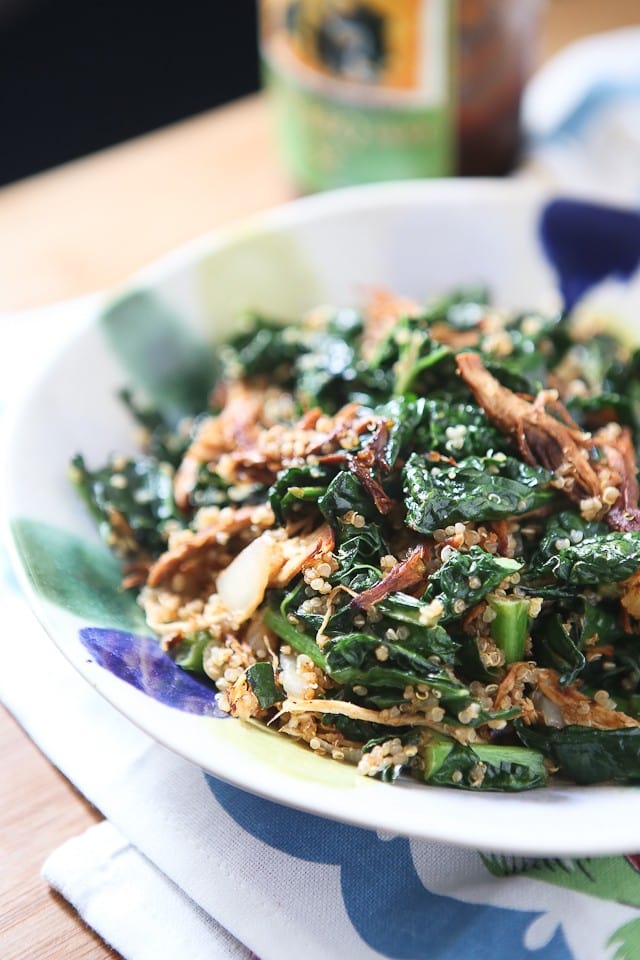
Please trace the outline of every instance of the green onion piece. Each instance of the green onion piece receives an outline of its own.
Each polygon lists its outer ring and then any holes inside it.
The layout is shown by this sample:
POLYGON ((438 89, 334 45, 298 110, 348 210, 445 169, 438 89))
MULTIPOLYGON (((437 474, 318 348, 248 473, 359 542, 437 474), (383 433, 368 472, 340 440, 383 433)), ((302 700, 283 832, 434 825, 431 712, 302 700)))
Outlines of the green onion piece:
POLYGON ((290 623, 282 613, 273 609, 268 609, 264 616, 264 623, 283 640, 300 653, 305 654, 324 672, 328 672, 327 660, 314 639, 302 632, 294 625, 290 623))
POLYGON ((504 652, 506 664, 522 660, 524 656, 528 626, 529 614, 529 601, 523 598, 509 597, 497 597, 493 596, 488 599, 490 607, 495 612, 495 618, 491 624, 491 635, 496 644, 504 652))
POLYGON ((535 749, 494 744, 476 743, 466 746, 441 735, 430 736, 423 749, 423 779, 433 785, 483 791, 494 790, 514 792, 544 786, 548 778, 543 754, 535 749))
POLYGON ((423 752, 424 772, 423 774, 425 781, 429 781, 441 768, 454 746, 454 741, 448 738, 438 736, 434 735, 426 745, 423 752))

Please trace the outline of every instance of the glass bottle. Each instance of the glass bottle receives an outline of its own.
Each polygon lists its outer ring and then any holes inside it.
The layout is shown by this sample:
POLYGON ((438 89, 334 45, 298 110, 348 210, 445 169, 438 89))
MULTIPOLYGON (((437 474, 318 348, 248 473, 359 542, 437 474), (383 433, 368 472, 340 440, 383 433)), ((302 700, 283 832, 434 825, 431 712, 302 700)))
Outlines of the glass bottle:
POLYGON ((277 136, 286 166, 300 189, 309 190, 380 180, 452 175, 456 173, 497 174, 506 172, 516 162, 519 140, 518 110, 522 89, 530 70, 541 0, 260 0, 260 42, 265 81, 275 114, 277 136))

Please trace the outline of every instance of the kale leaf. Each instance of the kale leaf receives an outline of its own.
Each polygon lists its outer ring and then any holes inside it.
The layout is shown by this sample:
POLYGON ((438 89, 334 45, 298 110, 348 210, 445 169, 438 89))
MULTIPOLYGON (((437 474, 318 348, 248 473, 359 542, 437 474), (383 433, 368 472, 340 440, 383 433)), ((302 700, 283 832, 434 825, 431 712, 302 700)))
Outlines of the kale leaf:
POLYGON ((296 379, 296 394, 304 407, 322 406, 325 411, 333 412, 352 399, 352 394, 360 389, 359 379, 361 371, 358 344, 363 325, 362 317, 354 309, 337 310, 329 320, 325 328, 316 332, 307 330, 305 334, 306 352, 299 357, 295 365, 296 379))
POLYGON ((375 408, 375 416, 382 418, 386 423, 388 432, 384 452, 384 458, 390 470, 394 468, 398 459, 414 448, 416 429, 424 418, 428 401, 411 395, 392 398, 386 403, 375 408))
POLYGON ((536 622, 533 636, 536 661, 542 665, 553 667, 560 675, 560 683, 564 685, 572 683, 583 670, 586 664, 586 659, 576 639, 571 633, 571 623, 568 630, 559 613, 554 613, 546 617, 541 618, 536 622))
POLYGON ((385 641, 386 658, 382 662, 375 653, 381 645, 379 638, 366 633, 347 634, 329 642, 325 648, 329 675, 339 683, 350 686, 361 685, 368 687, 382 686, 403 689, 409 685, 427 684, 431 688, 440 692, 443 703, 469 702, 471 698, 466 686, 450 677, 446 671, 430 658, 440 641, 439 631, 443 628, 436 628, 423 630, 421 649, 415 650, 396 642, 385 641), (431 645, 430 638, 433 633, 436 645, 431 645))
POLYGON ((268 492, 269 501, 278 523, 283 524, 288 513, 294 511, 303 504, 308 502, 317 503, 321 496, 325 495, 329 479, 329 472, 318 466, 305 466, 303 467, 291 467, 280 471, 268 492))
POLYGON ((261 709, 267 709, 285 699, 285 692, 276 679, 273 666, 270 662, 262 661, 253 664, 247 668, 245 675, 248 684, 257 699, 261 709))
POLYGON ((432 737, 423 749, 424 766, 423 775, 426 782, 436 785, 484 791, 495 790, 510 792, 532 789, 546 784, 547 774, 542 753, 532 749, 489 744, 475 744, 466 746, 443 737, 432 737))
POLYGON ((531 467, 511 457, 469 457, 454 466, 439 463, 435 466, 417 454, 412 454, 403 470, 403 485, 407 511, 406 524, 416 531, 427 534, 458 521, 490 520, 524 514, 551 502, 556 494, 547 488, 552 474, 541 468, 531 467))
POLYGON ((547 562, 557 556, 560 550, 581 542, 586 537, 590 539, 606 534, 609 529, 606 524, 596 521, 588 521, 583 519, 580 514, 572 510, 566 510, 551 516, 548 520, 535 552, 530 561, 529 569, 532 576, 538 575, 544 568, 547 562))
POLYGON ((150 458, 131 459, 120 457, 111 460, 102 468, 92 471, 88 469, 82 456, 77 454, 71 461, 70 477, 97 523, 100 534, 110 545, 126 556, 133 557, 141 553, 155 555, 163 551, 166 545, 166 530, 168 522, 182 519, 173 497, 173 475, 170 467, 150 458))
POLYGON ((522 564, 512 559, 495 556, 477 546, 473 546, 467 551, 454 551, 445 560, 437 571, 430 576, 428 586, 423 598, 428 601, 439 599, 444 607, 443 622, 459 617, 468 608, 480 602, 487 594, 496 589, 505 578, 521 569, 522 564))
POLYGON ((621 783, 640 783, 640 727, 632 727, 610 730, 602 730, 590 727, 571 725, 560 729, 547 727, 527 727, 518 720, 514 725, 519 739, 528 747, 538 750, 554 762, 560 769, 562 773, 578 784, 590 784, 611 781, 621 783))
POLYGON ((175 467, 179 464, 191 440, 189 430, 176 429, 175 423, 161 411, 153 407, 141 403, 130 389, 124 388, 119 393, 119 397, 135 420, 143 429, 145 435, 143 445, 149 457, 158 461, 168 463, 175 467))
POLYGON ((342 517, 350 510, 362 516, 370 522, 378 518, 379 514, 373 502, 356 476, 347 470, 342 470, 332 479, 325 492, 318 500, 318 506, 327 521, 335 528, 340 528, 343 524, 342 517))
POLYGON ((640 564, 640 531, 619 532, 613 531, 599 536, 586 537, 579 542, 560 549, 555 556, 551 556, 539 569, 540 576, 551 575, 557 580, 573 586, 597 585, 622 581, 637 571, 640 564))
POLYGON ((286 325, 282 322, 254 314, 247 317, 249 328, 233 336, 221 349, 221 355, 228 377, 253 377, 264 375, 284 386, 291 386, 295 380, 294 364, 307 350, 303 329, 296 325, 286 325))
POLYGON ((413 441, 413 449, 428 451, 436 451, 444 455, 462 458, 475 455, 482 456, 488 453, 505 452, 509 451, 509 443, 503 434, 492 425, 481 408, 470 402, 451 402, 446 399, 425 399, 422 420, 413 441))
POLYGON ((462 331, 475 328, 486 315, 490 300, 489 289, 481 284, 458 288, 445 295, 438 298, 426 307, 422 315, 425 323, 429 326, 442 323, 454 329, 462 331))

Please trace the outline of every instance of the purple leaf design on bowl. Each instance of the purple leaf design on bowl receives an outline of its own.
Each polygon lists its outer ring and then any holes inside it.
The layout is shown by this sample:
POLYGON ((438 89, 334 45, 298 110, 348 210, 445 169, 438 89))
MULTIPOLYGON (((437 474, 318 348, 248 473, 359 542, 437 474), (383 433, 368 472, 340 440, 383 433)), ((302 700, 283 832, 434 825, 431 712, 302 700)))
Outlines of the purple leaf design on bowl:
POLYGON ((190 713, 219 718, 228 718, 226 714, 219 709, 215 700, 215 692, 212 687, 176 665, 153 638, 109 628, 85 627, 79 631, 80 640, 97 664, 132 686, 165 705, 190 713))

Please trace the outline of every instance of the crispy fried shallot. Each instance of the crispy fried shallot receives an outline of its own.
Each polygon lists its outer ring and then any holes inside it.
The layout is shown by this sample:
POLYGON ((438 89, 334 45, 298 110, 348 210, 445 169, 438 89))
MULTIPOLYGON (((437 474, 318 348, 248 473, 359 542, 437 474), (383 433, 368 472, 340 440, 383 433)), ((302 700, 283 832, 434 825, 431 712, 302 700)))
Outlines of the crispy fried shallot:
POLYGON ((422 544, 414 549, 405 560, 398 563, 375 585, 355 596, 349 605, 364 610, 368 609, 392 592, 405 591, 425 581, 427 574, 426 562, 429 558, 430 552, 428 544, 422 544))

